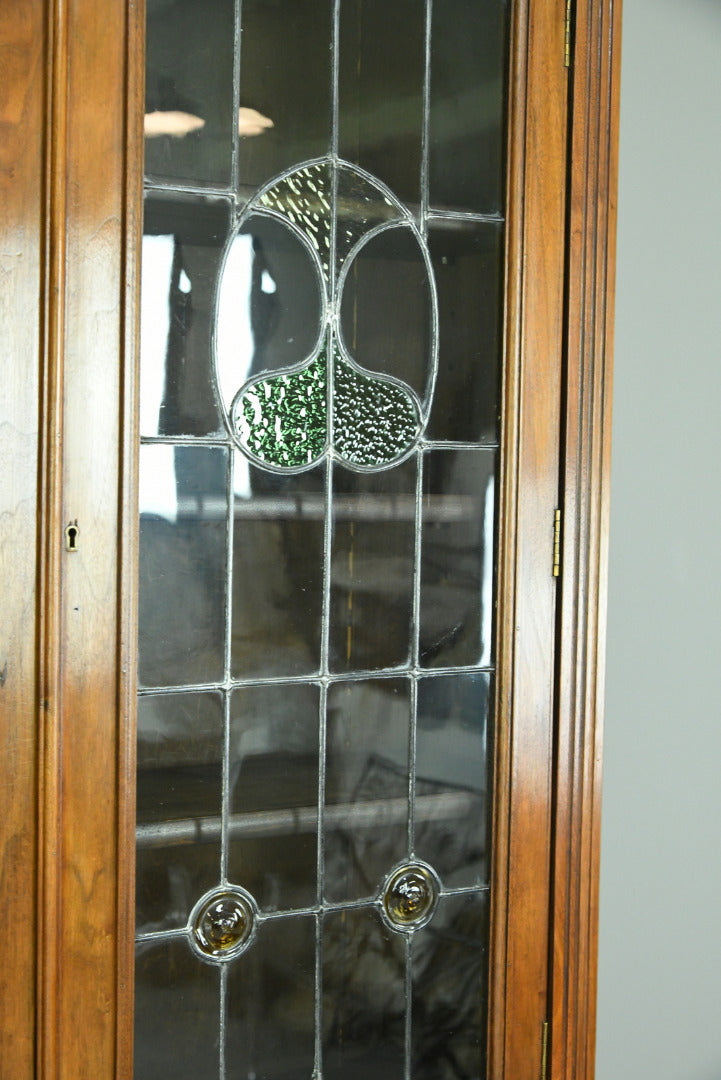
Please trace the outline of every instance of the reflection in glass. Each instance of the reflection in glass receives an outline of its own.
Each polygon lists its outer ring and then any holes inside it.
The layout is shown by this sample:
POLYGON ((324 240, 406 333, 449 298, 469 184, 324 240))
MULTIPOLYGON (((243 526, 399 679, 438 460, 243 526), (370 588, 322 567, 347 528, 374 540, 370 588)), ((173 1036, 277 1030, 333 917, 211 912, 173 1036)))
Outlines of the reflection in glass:
MULTIPOLYGON (((315 978, 315 921, 306 915, 290 918, 273 919, 260 925, 251 947, 229 966, 228 973, 225 1048, 226 1076, 236 1078, 256 1077, 260 1080, 311 1080, 314 1060, 315 978)), ((194 1080, 204 1080, 215 1075, 200 1073, 194 1080)))
POLYGON ((388 873, 407 854, 408 788, 409 688, 407 680, 398 678, 336 684, 329 688, 324 826, 325 830, 325 883, 327 900, 350 900, 377 896, 388 873))
POLYGON ((488 903, 486 894, 441 898, 431 925, 413 934, 410 945, 412 957, 412 1073, 414 1080, 477 1080, 485 1075, 485 1020, 487 1013, 487 969, 488 903))
POLYGON ((310 907, 316 898, 317 832, 318 805, 319 689, 313 685, 274 685, 242 687, 231 696, 229 775, 229 877, 251 892, 263 911, 310 907))
POLYGON ((491 443, 498 440, 499 402, 498 396, 501 332, 501 264, 503 248, 503 230, 500 224, 462 222, 431 218, 428 239, 438 297, 439 337, 439 364, 427 437, 431 439, 491 443))
POLYGON ((406 940, 385 926, 374 907, 327 913, 323 921, 323 1080, 343 1080, 376 1077, 383 1080, 403 1080, 404 1073, 406 940))
POLYGON ((401 219, 403 215, 402 207, 379 188, 369 182, 367 178, 346 166, 342 166, 338 169, 336 200, 338 220, 336 238, 337 270, 341 269, 345 260, 355 245, 367 232, 381 224, 401 219))
POLYGON ((172 435, 211 435, 219 433, 223 428, 214 391, 211 343, 214 319, 214 292, 223 249, 229 231, 229 204, 224 200, 182 197, 156 194, 146 197, 144 223, 141 328, 141 378, 140 429, 143 436, 172 435))
POLYGON ((448 889, 488 884, 489 799, 490 769, 488 746, 490 676, 485 671, 421 678, 418 689, 418 716, 416 738, 416 853, 436 869, 448 889), (426 813, 426 807, 436 807, 432 816, 426 813))
POLYGON ((439 208, 486 213, 498 212, 502 209, 503 129, 505 102, 506 3, 480 3, 476 0, 445 0, 433 7, 431 66, 430 158, 429 165, 430 205, 439 208))
POLYGON ((227 451, 219 448, 149 445, 140 448, 139 680, 142 687, 207 683, 222 680, 224 665, 224 616, 226 583, 227 451))
POLYGON ((490 664, 492 627, 492 586, 494 519, 493 485, 496 455, 492 449, 433 451, 426 453, 424 463, 421 581, 420 655, 423 667, 447 667, 490 664))
MULTIPOLYGON (((145 139, 145 167, 147 175, 172 181, 224 184, 229 182, 233 131, 233 49, 226 46, 235 38, 235 0, 172 0, 148 0, 146 48, 146 115, 184 113, 192 122, 174 130, 187 130, 187 134, 164 134, 145 139)), ((165 130, 173 130, 172 124, 165 124, 165 130)))
POLYGON ((316 252, 327 278, 329 272, 333 187, 333 178, 329 163, 324 161, 297 169, 268 188, 259 198, 260 205, 281 214, 301 230, 316 252))
POLYGON ((242 190, 265 183, 285 169, 328 152, 331 138, 331 53, 328 46, 331 36, 332 3, 318 4, 316 0, 293 0, 292 4, 274 0, 243 0, 240 66, 240 105, 252 107, 273 120, 274 127, 261 136, 241 139, 239 156, 238 179, 242 190))
POLYGON ((417 208, 420 195, 423 90, 425 51, 425 5, 412 0, 396 0, 391 5, 385 0, 343 0, 340 13, 339 131, 339 151, 342 157, 364 168, 383 181, 402 199, 417 208))
POLYGON ((324 489, 325 471, 322 466, 296 476, 274 475, 251 465, 237 452, 235 476, 231 661, 235 677, 290 676, 318 672, 320 663, 323 546, 325 503, 324 489))
POLYGON ((375 235, 359 250, 348 268, 343 288, 341 308, 341 327, 344 344, 350 356, 363 368, 384 373, 400 380, 424 399, 433 370, 432 322, 433 302, 427 267, 417 240, 408 227, 394 227, 375 235))
POLYGON ((329 649, 331 670, 338 672, 396 667, 409 662, 414 579, 416 459, 412 458, 401 465, 381 473, 361 474, 338 468, 334 472, 333 523, 329 649))
POLYGON ((220 974, 218 968, 204 963, 194 954, 185 938, 142 942, 136 948, 135 980, 135 1053, 134 1076, 143 1080, 171 1075, 174 1080, 195 1080, 218 1077, 219 1073, 218 1021, 220 1000, 220 974))
POLYGON ((217 693, 184 693, 144 696, 138 702, 138 749, 137 798, 136 920, 140 933, 184 925, 196 900, 218 881, 220 862, 220 823, 222 794, 223 713, 222 698, 217 693))
POLYGON ((219 378, 223 399, 228 403, 246 378, 265 371, 274 371, 296 365, 316 353, 321 329, 322 300, 320 276, 310 251, 296 233, 272 216, 257 212, 249 215, 235 236, 228 252, 220 281, 218 306, 217 351, 219 378))

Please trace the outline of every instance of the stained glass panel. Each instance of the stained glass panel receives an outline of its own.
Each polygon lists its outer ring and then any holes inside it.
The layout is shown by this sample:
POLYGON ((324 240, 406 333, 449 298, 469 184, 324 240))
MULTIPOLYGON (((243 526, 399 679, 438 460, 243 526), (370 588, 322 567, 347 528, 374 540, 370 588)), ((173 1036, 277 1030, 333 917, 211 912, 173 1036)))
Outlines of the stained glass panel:
POLYGON ((207 123, 182 133, 149 136, 142 386, 136 1080, 162 1075, 275 1080, 364 1080, 372 1070, 387 1080, 482 1080, 485 1074, 490 816, 492 806, 494 562, 503 279, 502 160, 506 4, 397 0, 235 0, 211 30, 202 25, 214 13, 199 0, 157 0, 149 5, 150 69, 172 65, 175 89, 207 72, 207 123), (218 49, 217 66, 209 75, 209 41, 218 49), (181 47, 177 28, 193 25, 181 47))

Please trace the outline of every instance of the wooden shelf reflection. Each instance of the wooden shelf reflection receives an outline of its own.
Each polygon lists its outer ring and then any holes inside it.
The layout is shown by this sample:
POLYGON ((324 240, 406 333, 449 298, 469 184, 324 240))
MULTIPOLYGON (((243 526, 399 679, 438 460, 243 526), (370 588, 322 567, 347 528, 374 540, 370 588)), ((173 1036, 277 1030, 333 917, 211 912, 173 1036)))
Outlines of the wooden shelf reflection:
MULTIPOLYGON (((303 495, 294 497, 265 495, 258 495, 247 499, 236 498, 234 504, 234 519, 283 520, 306 520, 323 521, 325 514, 325 495, 303 495)), ((416 511, 415 495, 362 495, 335 495, 333 499, 333 520, 401 521, 414 522, 416 511)), ((435 495, 422 497, 423 522, 439 522, 478 521, 483 505, 483 495, 435 495)), ((215 496, 179 496, 177 504, 178 518, 214 520, 226 518, 227 504, 224 498, 215 496)))
MULTIPOLYGON (((316 831, 318 819, 317 807, 309 806, 293 809, 278 809, 231 815, 228 822, 228 839, 289 835, 316 831)), ((325 830, 349 828, 380 828, 407 821, 408 801, 406 796, 351 804, 326 805, 323 817, 325 830)), ((139 849, 220 841, 222 823, 219 815, 140 825, 136 827, 136 844, 139 849)), ((463 819, 473 812, 479 795, 467 791, 416 796, 415 802, 415 822, 425 822, 463 819)))

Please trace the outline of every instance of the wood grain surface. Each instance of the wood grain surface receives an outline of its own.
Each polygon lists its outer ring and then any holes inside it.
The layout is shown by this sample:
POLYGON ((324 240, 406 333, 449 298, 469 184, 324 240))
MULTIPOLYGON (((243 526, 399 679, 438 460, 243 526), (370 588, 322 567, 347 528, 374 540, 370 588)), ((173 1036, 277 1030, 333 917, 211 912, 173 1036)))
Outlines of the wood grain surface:
POLYGON ((602 732, 611 428, 612 355, 620 63, 621 0, 578 0, 575 13, 572 89, 567 276, 568 287, 566 387, 563 432, 565 451, 563 466, 563 569, 559 633, 552 966, 553 1012, 550 1075, 559 1080, 592 1080, 595 1070, 595 1031, 602 732))
POLYGON ((565 230, 566 108, 567 77, 563 60, 563 3, 516 4, 512 39, 508 184, 506 275, 507 279, 504 444, 499 552, 497 761, 494 854, 492 986, 489 1076, 534 1080, 540 1075, 543 1024, 548 1015, 548 928, 551 898, 552 777, 556 588, 552 572, 553 515, 558 502, 560 451, 559 441, 563 347, 563 277, 565 230))
POLYGON ((0 619, 0 754, 2 761, 0 808, 0 999, 4 1008, 0 1033, 0 1075, 20 1080, 34 1077, 35 1027, 37 759, 37 590, 38 430, 42 328, 41 292, 44 226, 42 171, 44 94, 44 13, 41 1, 7 0, 0 8, 0 322, 0 572, 3 597, 0 619))

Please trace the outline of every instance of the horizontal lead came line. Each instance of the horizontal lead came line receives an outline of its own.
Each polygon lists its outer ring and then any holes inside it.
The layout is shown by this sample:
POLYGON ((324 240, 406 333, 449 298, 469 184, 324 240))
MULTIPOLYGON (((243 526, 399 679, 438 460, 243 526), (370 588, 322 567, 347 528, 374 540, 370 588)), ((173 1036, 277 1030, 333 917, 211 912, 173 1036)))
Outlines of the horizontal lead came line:
MULTIPOLYGON (((321 493, 317 495, 281 496, 258 496, 248 500, 236 499, 234 505, 234 520, 325 520, 326 497, 321 493)), ((415 521, 416 505, 415 496, 375 495, 364 494, 356 496, 333 496, 333 519, 337 521, 369 521, 373 522, 398 521, 415 521)), ((422 501, 424 522, 444 522, 477 521, 483 508, 483 495, 425 495, 422 501)), ((227 513, 227 501, 223 496, 179 496, 177 500, 177 519, 225 520, 227 513)))
POLYGON ((400 667, 343 672, 333 672, 324 676, 317 673, 305 675, 286 675, 231 679, 229 683, 217 682, 164 686, 142 687, 138 690, 138 697, 148 697, 177 694, 242 689, 246 687, 285 685, 308 685, 333 684, 351 682, 415 677, 424 679, 448 676, 475 674, 494 674, 495 665, 476 665, 446 667, 400 667))
MULTIPOLYGON (((192 447, 228 448, 232 450, 236 449, 226 436, 216 435, 195 436, 182 434, 172 435, 145 435, 140 436, 140 443, 144 446, 163 445, 167 446, 192 447)), ((440 439, 421 439, 418 444, 418 448, 424 451, 451 451, 460 450, 483 451, 495 451, 499 449, 499 443, 493 440, 479 441, 440 439)), ((277 372, 267 371, 259 373, 271 376, 277 372)), ((268 471, 262 466, 255 465, 264 472, 268 471)), ((343 462, 336 459, 342 467, 343 462)), ((284 369, 278 369, 282 375, 284 369)))
POLYGON ((504 215, 495 212, 489 213, 484 213, 465 211, 457 211, 439 208, 439 209, 428 209, 428 218, 438 222, 458 223, 459 226, 468 223, 502 224, 506 221, 504 215))
POLYGON ((146 179, 144 185, 145 194, 162 194, 186 196, 188 195, 236 200, 245 203, 255 196, 258 189, 249 185, 235 186, 193 184, 191 183, 182 184, 174 182, 167 182, 160 180, 146 179))
MULTIPOLYGON (((258 925, 301 917, 334 914, 351 911, 378 910, 381 904, 379 897, 369 897, 356 900, 340 901, 326 901, 318 906, 303 908, 261 911, 257 917, 258 925)), ((187 937, 192 928, 187 925, 148 931, 139 931, 135 938, 136 944, 161 943, 187 937)), ((456 888, 448 888, 442 887, 439 894, 441 899, 451 899, 463 897, 479 897, 490 893, 490 887, 487 883, 456 888)))
MULTIPOLYGON (((318 814, 317 807, 310 806, 295 809, 264 811, 230 815, 228 823, 228 839, 251 838, 312 833, 317 829, 318 814)), ((158 823, 139 825, 136 829, 136 844, 138 849, 144 849, 198 843, 217 842, 221 836, 221 816, 210 816, 158 823)), ((323 818, 326 829, 382 827, 404 822, 408 812, 408 804, 406 796, 354 804, 325 805, 323 818)), ((415 804, 415 820, 424 822, 453 820, 466 817, 474 808, 479 796, 465 792, 417 796, 415 804)))
MULTIPOLYGON (((144 188, 147 194, 189 195, 203 197, 208 196, 226 199, 233 199, 243 204, 250 202, 260 189, 249 185, 242 186, 183 183, 150 178, 145 180, 144 188)), ((503 214, 496 212, 487 213, 449 209, 441 207, 430 208, 426 212, 426 219, 431 219, 438 223, 456 224, 462 226, 467 223, 504 224, 505 218, 503 214)), ((348 199, 341 199, 337 205, 340 218, 353 218, 356 207, 356 203, 348 199)), ((421 214, 420 207, 416 203, 406 204, 407 211, 417 220, 421 214)), ((359 200, 364 220, 372 216, 373 207, 367 205, 359 200)), ((379 217, 383 221, 388 219, 379 217)))

